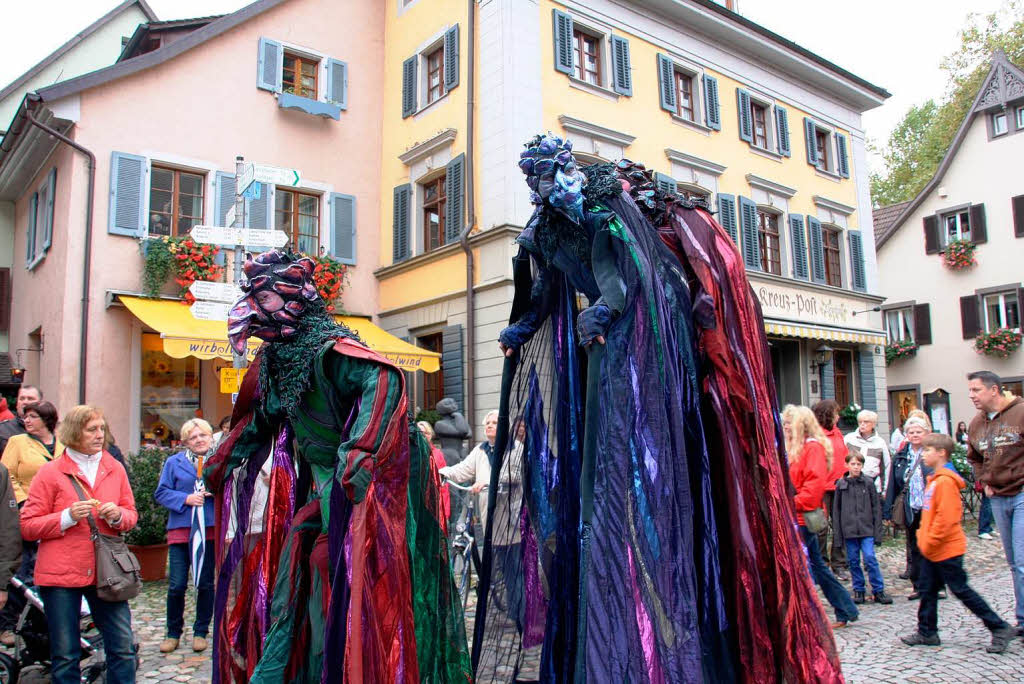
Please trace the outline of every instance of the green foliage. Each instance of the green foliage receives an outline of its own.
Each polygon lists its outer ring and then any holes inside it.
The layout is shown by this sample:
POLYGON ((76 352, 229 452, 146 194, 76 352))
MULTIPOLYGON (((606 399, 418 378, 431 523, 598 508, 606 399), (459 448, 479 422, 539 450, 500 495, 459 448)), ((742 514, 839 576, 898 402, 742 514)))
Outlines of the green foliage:
POLYGON ((967 480, 972 482, 974 477, 973 470, 967 458, 967 449, 965 445, 957 443, 953 452, 950 456, 950 461, 959 474, 967 480))
POLYGON ((162 288, 174 271, 175 260, 167 238, 151 238, 140 242, 140 248, 144 257, 144 265, 142 277, 144 294, 149 297, 158 297, 162 288))
POLYGON ((168 510, 156 502, 155 495, 164 462, 174 451, 169 449, 149 448, 142 448, 138 453, 129 455, 129 478, 139 516, 138 525, 127 533, 126 539, 129 544, 141 546, 159 544, 166 542, 166 528, 168 517, 168 510))
POLYGON ((885 348, 886 366, 890 365, 897 359, 913 357, 916 353, 918 349, 918 345, 911 340, 899 340, 894 342, 887 344, 885 348))
POLYGON ((428 409, 421 409, 416 415, 414 422, 427 421, 432 426, 440 419, 440 415, 436 410, 428 409))

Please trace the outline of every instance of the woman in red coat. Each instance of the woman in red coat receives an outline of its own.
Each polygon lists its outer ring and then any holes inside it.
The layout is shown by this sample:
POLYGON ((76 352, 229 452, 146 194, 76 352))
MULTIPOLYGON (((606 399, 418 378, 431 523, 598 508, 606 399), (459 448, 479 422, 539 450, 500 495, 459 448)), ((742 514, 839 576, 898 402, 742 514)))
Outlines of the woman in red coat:
MULTIPOLYGON (((837 481, 841 479, 847 471, 846 460, 848 449, 844 437, 838 426, 840 407, 838 403, 830 398, 816 402, 812 408, 815 417, 832 446, 832 466, 827 478, 823 505, 827 518, 831 514, 837 481)), ((818 535, 819 545, 823 558, 830 566, 833 573, 843 582, 849 579, 847 574, 848 564, 846 556, 845 547, 834 543, 828 543, 828 527, 818 535)))
POLYGON ((825 564, 820 553, 817 536, 806 529, 803 513, 821 508, 828 475, 831 469, 832 447, 810 409, 806 407, 789 405, 784 408, 782 418, 789 463, 789 474, 796 491, 794 501, 800 533, 807 550, 811 575, 835 610, 836 618, 832 628, 840 628, 858 619, 858 611, 850 595, 825 564))
POLYGON ((134 684, 136 667, 129 605, 127 601, 111 602, 100 599, 96 592, 96 561, 90 526, 85 517, 92 515, 100 532, 109 535, 122 533, 134 527, 138 518, 133 495, 124 467, 104 450, 104 418, 99 409, 86 405, 74 407, 64 418, 58 429, 58 437, 66 447, 63 455, 42 466, 36 475, 21 514, 21 533, 27 541, 40 541, 34 580, 43 599, 49 627, 52 668, 51 681, 55 684, 77 684, 80 680, 80 641, 79 612, 83 596, 87 600, 93 619, 102 635, 107 665, 107 681, 122 684, 134 684), (72 484, 75 479, 89 499, 83 502, 72 484))

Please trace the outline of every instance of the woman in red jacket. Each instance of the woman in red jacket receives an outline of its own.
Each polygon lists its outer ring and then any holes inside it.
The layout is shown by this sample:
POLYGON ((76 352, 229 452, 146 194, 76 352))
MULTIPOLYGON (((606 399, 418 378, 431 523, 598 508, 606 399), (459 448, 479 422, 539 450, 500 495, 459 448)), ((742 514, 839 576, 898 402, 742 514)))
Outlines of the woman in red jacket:
POLYGON ((812 577, 821 588, 826 598, 835 610, 836 618, 832 628, 840 628, 858 619, 859 613, 850 595, 825 564, 820 553, 817 536, 809 532, 805 525, 803 513, 821 508, 828 474, 831 469, 832 446, 809 407, 788 405, 782 413, 783 427, 789 461, 789 474, 796 491, 794 501, 800 534, 806 547, 812 577))
POLYGON ((76 407, 66 414, 58 429, 58 437, 66 447, 64 454, 41 467, 36 475, 21 514, 22 535, 27 540, 40 542, 34 579, 44 602, 49 628, 52 667, 51 680, 55 684, 77 684, 80 680, 80 643, 79 612, 83 595, 88 602, 93 619, 102 635, 107 665, 107 681, 119 684, 134 684, 136 665, 128 601, 110 602, 97 598, 95 550, 86 516, 92 515, 101 533, 111 535, 122 533, 134 527, 138 517, 131 488, 124 467, 104 450, 104 418, 99 409, 84 405, 76 407), (71 480, 76 479, 89 500, 82 502, 71 480))
MULTIPOLYGON (((832 446, 832 466, 827 476, 823 506, 828 518, 831 514, 837 483, 847 472, 846 459, 848 448, 838 426, 840 407, 836 400, 826 399, 816 403, 812 408, 815 417, 832 446)), ((817 535, 822 556, 838 579, 845 581, 849 579, 847 572, 848 566, 845 547, 834 543, 828 544, 829 527, 817 535)))

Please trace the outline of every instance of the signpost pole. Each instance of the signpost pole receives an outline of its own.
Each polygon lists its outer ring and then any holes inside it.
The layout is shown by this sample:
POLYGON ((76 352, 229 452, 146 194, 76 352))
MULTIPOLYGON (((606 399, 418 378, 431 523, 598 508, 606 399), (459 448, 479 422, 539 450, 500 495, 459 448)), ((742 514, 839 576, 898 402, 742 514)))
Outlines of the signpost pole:
MULTIPOLYGON (((244 228, 245 201, 242 193, 244 189, 240 185, 245 165, 243 156, 239 155, 236 159, 236 186, 235 215, 232 228, 244 228)), ((242 244, 235 244, 233 278, 236 285, 241 281, 244 252, 242 244)), ((247 356, 233 351, 233 368, 245 368, 247 364, 247 356)))

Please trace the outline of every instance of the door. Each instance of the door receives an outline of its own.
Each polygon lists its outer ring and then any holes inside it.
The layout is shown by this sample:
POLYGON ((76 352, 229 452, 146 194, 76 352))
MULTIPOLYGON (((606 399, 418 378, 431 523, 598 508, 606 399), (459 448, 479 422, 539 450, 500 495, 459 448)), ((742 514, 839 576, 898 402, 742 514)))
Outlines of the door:
MULTIPOLYGON (((434 410, 437 404, 444 396, 443 367, 434 373, 421 373, 423 389, 423 393, 421 407, 426 410, 434 410)), ((422 336, 417 339, 418 346, 427 350, 439 353, 443 352, 443 334, 438 333, 422 336)))
POLYGON ((833 351, 833 368, 835 388, 835 400, 843 409, 852 402, 852 376, 851 372, 852 364, 852 354, 847 350, 837 350, 833 351))

